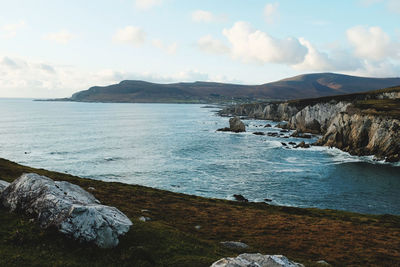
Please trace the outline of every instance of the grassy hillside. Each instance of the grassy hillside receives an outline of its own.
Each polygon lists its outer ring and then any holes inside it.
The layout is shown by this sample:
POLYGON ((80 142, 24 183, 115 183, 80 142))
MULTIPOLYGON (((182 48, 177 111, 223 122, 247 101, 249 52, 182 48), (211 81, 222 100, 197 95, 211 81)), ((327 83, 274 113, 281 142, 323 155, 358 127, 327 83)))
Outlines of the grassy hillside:
POLYGON ((327 96, 360 92, 400 85, 400 78, 368 78, 329 73, 319 73, 302 75, 270 83, 259 85, 244 85, 207 82, 182 83, 162 84, 152 83, 141 81, 123 81, 118 84, 106 86, 94 86, 87 90, 75 93, 71 98, 62 99, 60 100, 94 102, 140 102, 177 103, 191 103, 242 102, 246 102, 276 99, 294 99, 327 96))
POLYGON ((247 252, 259 252, 267 254, 283 254, 294 260, 304 263, 310 266, 317 266, 314 261, 322 259, 334 265, 363 266, 397 266, 400 262, 400 217, 388 215, 376 216, 329 210, 307 209, 271 206, 264 203, 241 203, 230 201, 204 198, 159 190, 141 186, 118 183, 109 183, 81 178, 65 174, 22 166, 0 158, 0 178, 11 182, 25 172, 34 172, 59 180, 65 180, 79 185, 86 189, 91 186, 95 188, 94 195, 104 204, 115 206, 125 213, 134 223, 128 234, 120 239, 121 243, 117 248, 108 250, 100 249, 92 245, 78 243, 63 236, 54 230, 43 230, 22 214, 12 214, 0 207, 0 266, 80 266, 84 265, 99 266, 208 266, 214 261, 224 256, 233 256, 244 251, 231 251, 220 246, 219 242, 230 240, 245 242, 252 247, 247 252), (148 222, 142 222, 137 219, 141 216, 147 216, 153 219, 148 222))

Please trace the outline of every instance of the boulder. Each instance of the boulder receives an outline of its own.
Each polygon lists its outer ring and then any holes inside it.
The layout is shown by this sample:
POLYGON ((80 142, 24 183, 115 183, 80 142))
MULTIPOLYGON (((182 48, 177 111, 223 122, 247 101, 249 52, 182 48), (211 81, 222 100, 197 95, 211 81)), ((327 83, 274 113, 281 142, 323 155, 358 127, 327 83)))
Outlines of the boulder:
POLYGON ((223 246, 229 249, 237 250, 241 250, 249 248, 250 247, 246 244, 241 242, 233 241, 223 241, 225 242, 220 242, 223 246))
POLYGON ((265 128, 272 127, 272 125, 271 124, 267 124, 263 127, 265 128))
POLYGON ((254 135, 265 135, 265 133, 263 132, 253 132, 254 135))
POLYGON ((304 267, 304 265, 291 261, 283 255, 263 255, 259 253, 250 254, 246 253, 245 254, 241 254, 235 258, 229 258, 231 257, 221 259, 213 263, 210 267, 304 267))
POLYGON ((305 143, 303 140, 302 142, 301 142, 297 145, 293 148, 310 148, 310 145, 305 143))
POLYGON ((4 191, 6 187, 8 187, 10 183, 6 182, 7 181, 0 180, 0 194, 4 191))
POLYGON ((289 129, 289 123, 285 121, 281 121, 283 122, 279 122, 275 127, 283 129, 289 129))
POLYGON ((246 131, 245 126, 245 124, 241 121, 239 117, 234 117, 230 119, 229 120, 230 127, 229 127, 232 132, 236 132, 236 133, 240 132, 244 132, 246 131))
POLYGON ((45 228, 52 227, 56 227, 59 231, 80 241, 93 242, 103 248, 115 247, 119 244, 118 236, 126 233, 132 224, 128 217, 121 212, 117 208, 103 205, 91 194, 78 186, 64 181, 54 181, 47 177, 32 173, 23 175, 8 186, 3 192, 0 197, 1 203, 12 211, 21 211, 25 213, 36 217, 41 227, 45 228))

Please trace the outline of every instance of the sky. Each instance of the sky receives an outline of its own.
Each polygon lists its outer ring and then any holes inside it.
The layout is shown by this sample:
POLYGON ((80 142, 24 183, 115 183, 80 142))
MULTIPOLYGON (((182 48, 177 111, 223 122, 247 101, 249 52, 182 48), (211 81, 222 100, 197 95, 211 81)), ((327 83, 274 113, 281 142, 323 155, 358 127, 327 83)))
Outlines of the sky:
POLYGON ((0 97, 27 97, 40 98, 67 97, 78 91, 97 85, 107 85, 130 79, 165 83, 178 82, 209 81, 248 84, 261 84, 305 73, 320 72, 331 72, 370 77, 400 77, 400 0, 339 0, 333 1, 311 0, 277 0, 273 1, 255 0, 81 0, 60 1, 56 0, 0 0, 0 97))

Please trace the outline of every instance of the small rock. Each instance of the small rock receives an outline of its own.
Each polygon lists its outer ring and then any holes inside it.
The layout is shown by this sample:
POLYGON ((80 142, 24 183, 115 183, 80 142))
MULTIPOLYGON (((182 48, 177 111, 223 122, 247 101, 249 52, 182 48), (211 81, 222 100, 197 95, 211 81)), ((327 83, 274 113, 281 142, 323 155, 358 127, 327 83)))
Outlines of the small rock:
POLYGON ((263 200, 266 202, 272 202, 272 199, 266 198, 263 200))
POLYGON ((310 148, 310 145, 305 143, 303 140, 302 142, 295 146, 294 148, 310 148))
POLYGON ((97 190, 93 187, 88 187, 88 190, 93 191, 97 190))
POLYGON ((200 230, 201 228, 201 226, 199 225, 197 225, 194 227, 196 230, 200 230))
POLYGON ((246 249, 250 247, 246 244, 241 242, 231 241, 223 241, 225 242, 220 242, 223 246, 230 249, 239 250, 246 249))
POLYGON ((289 127, 289 126, 288 122, 283 121, 279 123, 275 126, 278 128, 284 129, 288 129, 289 127))
POLYGON ((228 127, 223 128, 217 129, 217 131, 228 132, 232 130, 228 127))
POLYGON ((287 146, 287 144, 283 142, 280 143, 284 146, 287 146))
POLYGON ((288 133, 290 131, 286 129, 282 129, 284 130, 280 130, 280 133, 288 133))
POLYGON ((139 220, 143 222, 151 221, 151 218, 149 217, 142 216, 138 218, 140 219, 139 220))
POLYGON ((293 146, 297 145, 296 144, 295 142, 289 142, 288 144, 292 145, 293 146))
POLYGON ((233 197, 234 197, 236 201, 243 202, 248 202, 248 198, 247 200, 243 195, 238 194, 234 194, 233 197))
POLYGON ((142 209, 141 212, 148 212, 150 211, 146 209, 142 209))
POLYGON ((272 125, 271 124, 267 124, 263 127, 265 128, 272 127, 272 125))
POLYGON ((210 267, 304 267, 304 265, 291 261, 283 255, 263 255, 259 253, 252 254, 246 253, 245 254, 241 254, 235 258, 229 258, 231 257, 221 259, 213 263, 210 267))
POLYGON ((263 132, 253 132, 254 135, 265 135, 265 133, 263 132))

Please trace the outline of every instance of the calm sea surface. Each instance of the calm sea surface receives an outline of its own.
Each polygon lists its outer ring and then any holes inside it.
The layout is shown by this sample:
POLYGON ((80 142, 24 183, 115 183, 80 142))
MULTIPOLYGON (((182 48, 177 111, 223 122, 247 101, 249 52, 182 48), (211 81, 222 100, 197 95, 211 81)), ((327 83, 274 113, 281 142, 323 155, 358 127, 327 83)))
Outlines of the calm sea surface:
MULTIPOLYGON (((337 209, 376 214, 400 214, 400 167, 374 162, 369 158, 353 157, 336 149, 316 147, 309 149, 286 149, 280 142, 303 141, 295 138, 286 139, 254 135, 250 133, 237 134, 216 132, 215 130, 228 125, 228 119, 215 115, 215 109, 201 108, 201 105, 167 104, 120 104, 49 102, 36 102, 29 100, 0 99, 0 156, 23 164, 100 180, 143 185, 202 196, 231 199, 233 194, 241 194, 253 201, 261 201, 265 198, 273 199, 272 204, 337 209)), ((248 120, 248 131, 280 131, 276 128, 263 128, 265 121, 248 120)))

